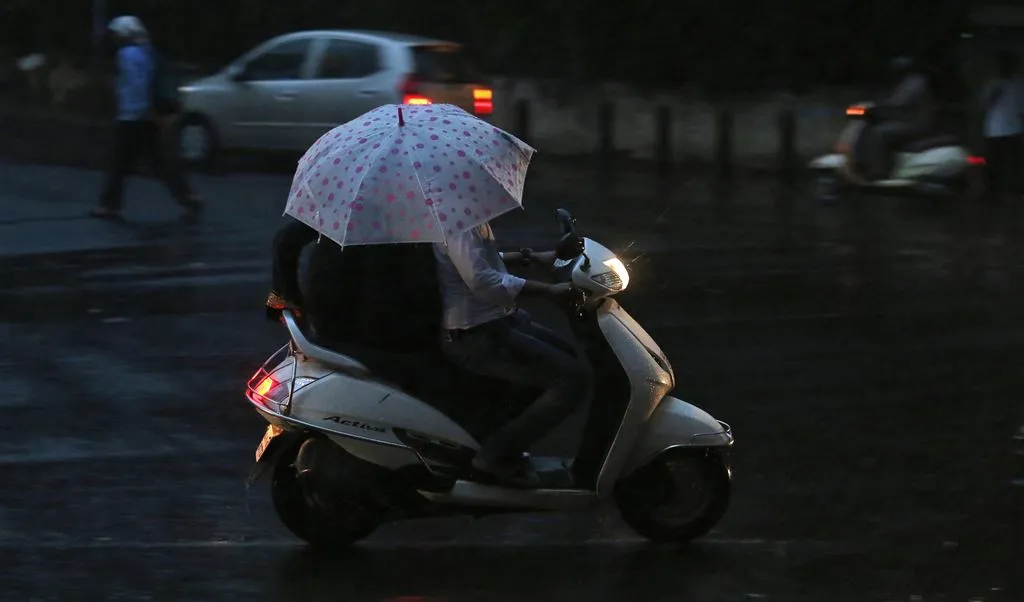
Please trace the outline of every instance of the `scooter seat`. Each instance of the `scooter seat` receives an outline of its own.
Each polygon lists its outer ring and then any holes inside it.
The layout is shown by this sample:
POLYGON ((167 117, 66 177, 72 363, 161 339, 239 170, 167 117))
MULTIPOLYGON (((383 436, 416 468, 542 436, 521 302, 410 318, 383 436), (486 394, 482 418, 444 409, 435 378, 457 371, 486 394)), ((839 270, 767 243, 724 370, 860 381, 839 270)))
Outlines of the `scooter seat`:
POLYGON ((949 134, 943 134, 928 137, 913 141, 903 146, 900 151, 910 153, 916 153, 941 147, 950 146, 956 146, 960 144, 959 137, 949 134))

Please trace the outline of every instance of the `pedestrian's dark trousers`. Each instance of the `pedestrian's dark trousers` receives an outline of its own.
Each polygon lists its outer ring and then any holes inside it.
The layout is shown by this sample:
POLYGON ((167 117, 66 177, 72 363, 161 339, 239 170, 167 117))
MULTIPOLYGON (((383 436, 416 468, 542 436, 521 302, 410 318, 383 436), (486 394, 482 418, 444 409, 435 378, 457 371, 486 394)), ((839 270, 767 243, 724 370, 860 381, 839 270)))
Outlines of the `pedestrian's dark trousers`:
POLYGON ((165 153, 158 124, 150 119, 128 121, 116 121, 114 141, 108 174, 101 200, 103 206, 112 210, 120 210, 123 203, 124 178, 132 173, 138 160, 143 157, 148 159, 159 178, 163 180, 174 199, 183 206, 192 206, 191 192, 182 172, 178 168, 177 163, 165 153))
POLYGON ((986 139, 988 166, 993 188, 996 192, 1007 193, 1014 193, 1021 192, 1020 173, 1024 168, 1024 136, 1013 135, 1009 136, 990 137, 986 139))
POLYGON ((591 380, 590 368, 578 358, 572 345, 548 328, 533 322, 528 313, 521 310, 511 316, 469 329, 444 332, 442 346, 446 358, 464 370, 496 379, 543 389, 544 393, 519 415, 484 442, 479 454, 486 461, 515 459, 570 415, 586 398, 591 380))

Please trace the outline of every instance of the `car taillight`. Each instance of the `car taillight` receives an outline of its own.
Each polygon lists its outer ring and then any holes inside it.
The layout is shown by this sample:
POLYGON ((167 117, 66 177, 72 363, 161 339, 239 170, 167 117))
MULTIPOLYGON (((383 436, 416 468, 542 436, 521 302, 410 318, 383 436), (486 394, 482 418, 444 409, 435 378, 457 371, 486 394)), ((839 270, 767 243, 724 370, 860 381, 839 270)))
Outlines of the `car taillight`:
POLYGON ((489 115, 493 113, 493 91, 490 89, 483 88, 473 89, 474 107, 474 112, 479 115, 489 115))
POLYGON ((967 164, 974 166, 983 166, 987 163, 985 158, 980 156, 967 156, 967 164))
POLYGON ((851 105, 846 110, 846 116, 865 116, 866 111, 865 107, 857 105, 851 105))
POLYGON ((422 94, 419 90, 419 84, 413 75, 408 75, 400 87, 403 98, 403 104, 416 105, 427 105, 432 104, 432 100, 428 97, 422 94))

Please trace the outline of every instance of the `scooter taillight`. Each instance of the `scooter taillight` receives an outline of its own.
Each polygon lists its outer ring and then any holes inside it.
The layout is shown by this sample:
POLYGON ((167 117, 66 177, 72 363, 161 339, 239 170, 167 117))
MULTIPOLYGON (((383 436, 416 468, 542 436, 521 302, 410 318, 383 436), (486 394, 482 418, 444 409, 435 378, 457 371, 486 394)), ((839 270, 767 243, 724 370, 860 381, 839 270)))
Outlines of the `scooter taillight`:
POLYGON ((258 382, 253 389, 254 393, 262 397, 267 395, 278 383, 270 376, 268 375, 258 382))
POLYGON ((985 158, 981 156, 968 156, 966 160, 968 165, 975 166, 983 166, 987 164, 987 162, 985 158))

